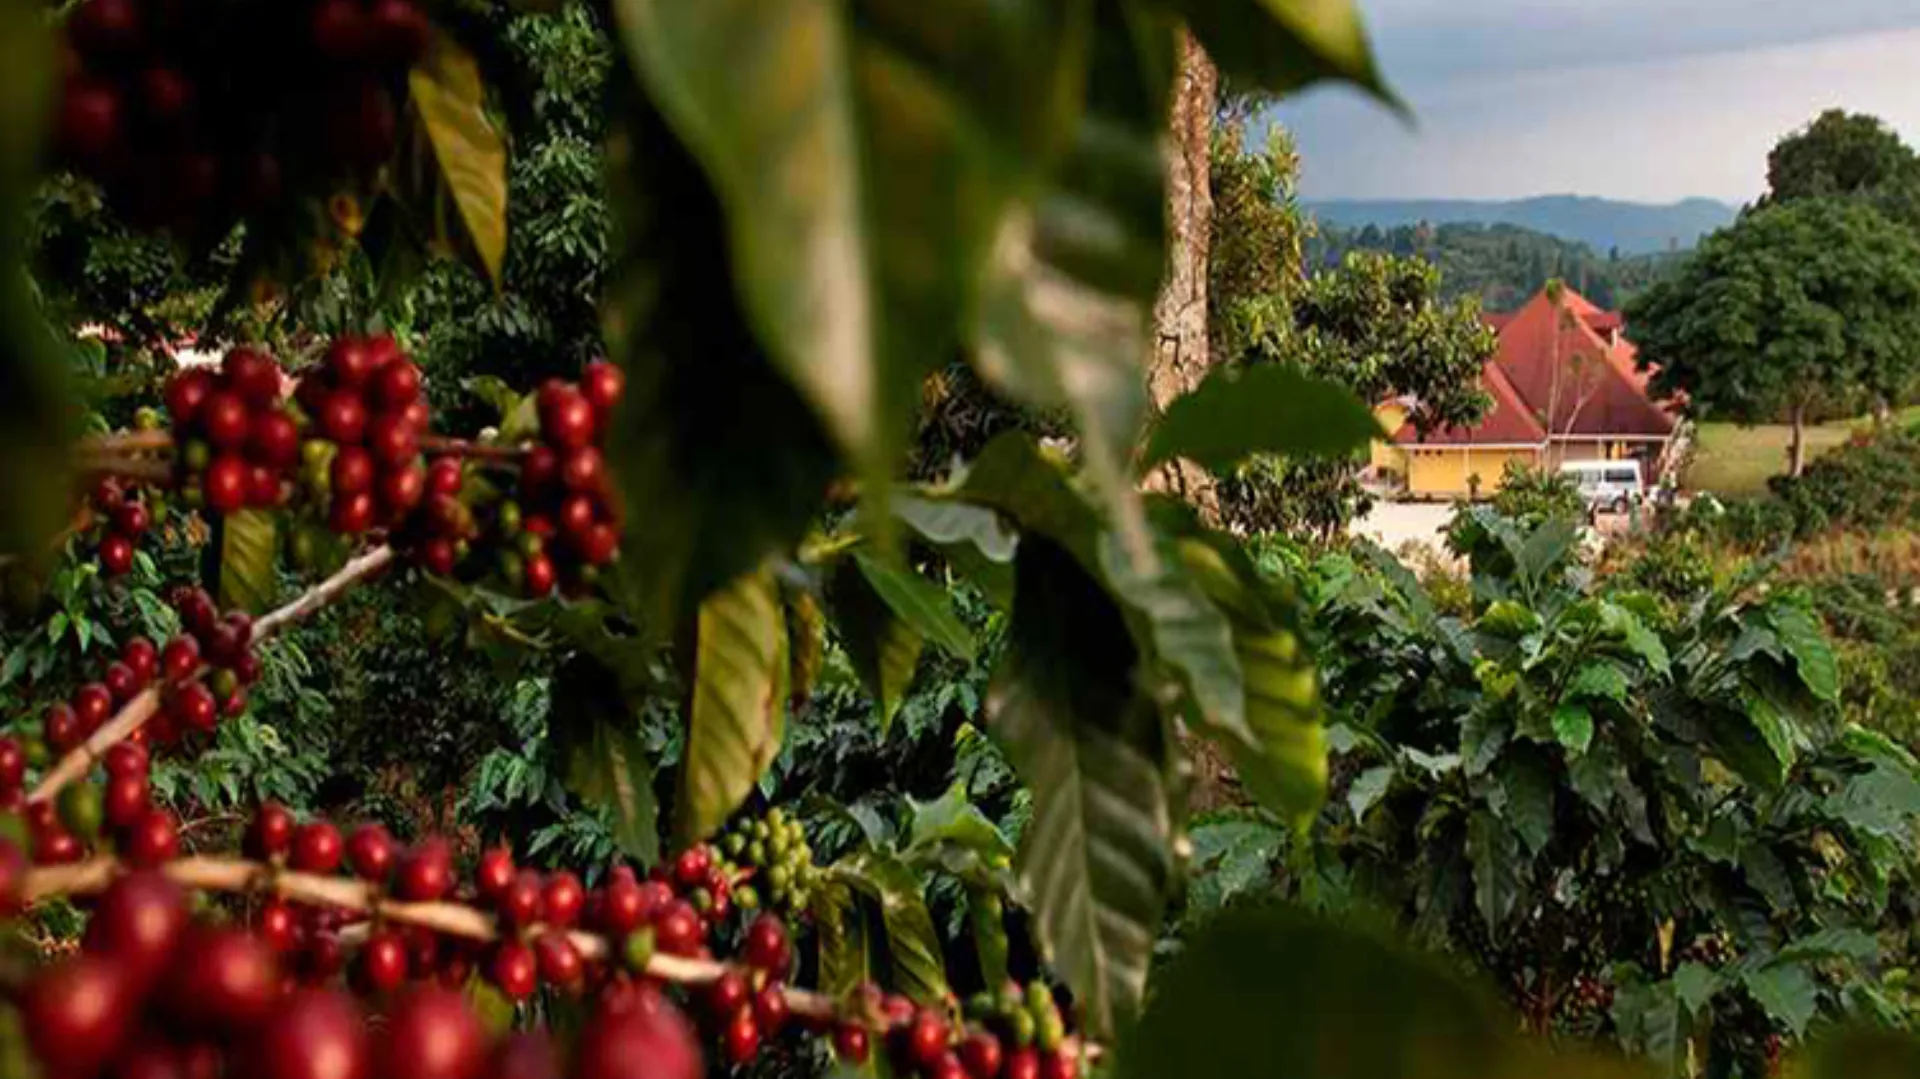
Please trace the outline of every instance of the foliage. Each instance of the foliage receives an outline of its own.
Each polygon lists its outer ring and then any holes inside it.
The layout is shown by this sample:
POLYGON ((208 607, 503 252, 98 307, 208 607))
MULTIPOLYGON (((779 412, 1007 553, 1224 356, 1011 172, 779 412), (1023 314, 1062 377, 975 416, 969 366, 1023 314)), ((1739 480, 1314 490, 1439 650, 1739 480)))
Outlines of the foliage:
POLYGON ((1523 461, 1510 461, 1505 467, 1500 488, 1489 503, 1496 513, 1515 522, 1524 529, 1530 529, 1551 520, 1577 518, 1583 514, 1584 506, 1577 487, 1571 478, 1565 474, 1544 468, 1536 468, 1523 461))
POLYGON ((1440 275, 1440 297, 1448 303, 1475 297, 1486 311, 1515 311, 1554 280, 1564 281, 1604 309, 1616 310, 1678 265, 1681 257, 1671 253, 1625 256, 1616 250, 1599 254, 1587 245, 1515 225, 1449 222, 1436 225, 1405 225, 1382 229, 1374 225, 1352 230, 1322 225, 1307 244, 1307 262, 1317 273, 1337 269, 1352 251, 1367 251, 1422 259, 1434 265, 1440 275))
POLYGON ((1213 202, 1213 233, 1208 252, 1209 353, 1223 357, 1239 357, 1247 352, 1257 326, 1282 317, 1304 285, 1303 249, 1312 231, 1295 203, 1300 159, 1289 134, 1277 124, 1269 128, 1265 148, 1252 152, 1242 145, 1247 131, 1239 124, 1220 124, 1210 151, 1210 190, 1213 202))
POLYGON ((1760 210, 1706 240, 1678 274, 1654 286, 1629 307, 1628 318, 1642 368, 1653 372, 1653 389, 1662 395, 1684 393, 1694 412, 1752 423, 1790 414, 1798 425, 1815 406, 1864 406, 1901 400, 1915 377, 1913 361, 1920 332, 1920 236, 1889 225, 1882 215, 1862 203, 1815 199, 1760 210))
POLYGON ((1893 220, 1920 226, 1920 156, 1878 117, 1831 108, 1775 145, 1768 158, 1768 191, 1758 204, 1762 207, 1809 199, 1835 197, 1858 198, 1880 210, 1893 220))

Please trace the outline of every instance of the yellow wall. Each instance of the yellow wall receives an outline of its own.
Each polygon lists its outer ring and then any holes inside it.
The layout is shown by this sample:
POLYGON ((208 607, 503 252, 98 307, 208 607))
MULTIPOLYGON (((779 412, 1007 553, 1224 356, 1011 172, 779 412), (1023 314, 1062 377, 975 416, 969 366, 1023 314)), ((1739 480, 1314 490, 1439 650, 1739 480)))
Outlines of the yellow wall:
MULTIPOLYGON (((1369 464, 1375 472, 1390 473, 1402 476, 1408 474, 1407 454, 1388 440, 1376 440, 1371 447, 1369 464)), ((1374 416, 1389 438, 1405 423, 1407 412, 1404 406, 1396 402, 1388 402, 1375 407, 1374 416)))
POLYGON ((1479 477, 1478 493, 1484 497, 1498 490, 1507 464, 1514 461, 1535 464, 1538 452, 1528 449, 1488 449, 1452 447, 1416 448, 1408 451, 1408 490, 1413 496, 1426 498, 1465 497, 1471 493, 1468 478, 1476 473, 1479 477))

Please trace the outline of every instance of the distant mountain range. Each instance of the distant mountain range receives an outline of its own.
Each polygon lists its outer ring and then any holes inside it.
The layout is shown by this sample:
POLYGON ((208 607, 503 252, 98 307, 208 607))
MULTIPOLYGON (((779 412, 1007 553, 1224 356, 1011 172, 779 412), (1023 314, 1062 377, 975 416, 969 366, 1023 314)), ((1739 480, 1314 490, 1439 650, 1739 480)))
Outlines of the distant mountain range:
POLYGON ((1350 200, 1304 201, 1305 209, 1326 224, 1358 229, 1370 224, 1384 229, 1427 222, 1436 225, 1446 223, 1513 224, 1589 245, 1603 257, 1616 247, 1624 256, 1693 247, 1702 236, 1734 221, 1737 208, 1712 199, 1694 198, 1665 206, 1571 195, 1538 197, 1506 201, 1435 200, 1350 200))

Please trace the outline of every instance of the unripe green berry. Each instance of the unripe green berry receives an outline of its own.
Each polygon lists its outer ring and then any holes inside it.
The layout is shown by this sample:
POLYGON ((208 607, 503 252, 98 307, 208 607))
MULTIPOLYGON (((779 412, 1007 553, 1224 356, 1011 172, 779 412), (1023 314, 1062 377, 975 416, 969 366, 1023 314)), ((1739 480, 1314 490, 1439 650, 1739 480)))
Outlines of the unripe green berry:
POLYGON ((216 700, 227 701, 240 689, 239 676, 231 669, 223 668, 213 672, 206 681, 216 700))
POLYGON ((768 860, 766 844, 759 840, 754 840, 747 846, 747 857, 750 862, 756 865, 766 865, 768 860))
POLYGON ((498 568, 503 581, 509 588, 517 591, 523 586, 525 577, 525 561, 516 551, 502 549, 498 556, 498 568))
POLYGON ((765 820, 770 830, 776 830, 782 828, 787 820, 786 814, 780 806, 771 807, 765 816, 765 820))
POLYGON ((96 784, 89 782, 72 784, 60 793, 58 804, 59 817, 68 831, 84 841, 90 840, 98 834, 103 820, 103 805, 102 792, 96 784))
POLYGON ((1031 1014, 1022 1008, 1007 1015, 1008 1025, 1015 1045, 1024 1048, 1032 1045, 1036 1037, 1036 1024, 1031 1014))
POLYGON ((727 834, 722 843, 722 847, 729 857, 737 859, 745 853, 747 846, 747 839, 738 833, 727 834))
POLYGON ((629 971, 635 974, 641 974, 646 971, 655 950, 655 935, 652 926, 644 926, 627 935, 622 951, 622 957, 629 971))
POLYGON ((301 458, 303 463, 310 468, 316 466, 324 468, 329 466, 336 452, 334 444, 326 439, 308 439, 301 444, 301 458))
POLYGON ((742 911, 750 912, 758 909, 760 905, 760 899, 757 891, 749 885, 743 885, 733 888, 731 895, 733 904, 742 911))
POLYGON ((784 858, 792 848, 791 839, 784 831, 775 831, 767 843, 767 849, 777 859, 784 858))
POLYGON ((778 889, 787 887, 792 882, 792 872, 785 864, 775 864, 767 873, 768 880, 772 886, 778 889))
POLYGON ((545 542, 541 536, 530 532, 523 533, 518 537, 517 546, 520 553, 523 557, 531 558, 545 552, 545 542))
POLYGON ((149 406, 139 408, 136 412, 134 418, 134 426, 137 430, 144 431, 158 430, 162 425, 162 418, 159 411, 149 406))
POLYGON ((189 439, 181 450, 181 460, 186 469, 191 472, 202 472, 210 465, 212 454, 211 447, 203 439, 189 439))
POLYGON ((771 830, 768 824, 765 820, 758 820, 753 823, 751 830, 751 834, 754 839, 764 841, 770 836, 771 830))
POLYGON ((695 909, 704 914, 713 908, 713 898, 710 892, 705 888, 699 888, 694 890, 688 898, 695 909))
POLYGON ((38 769, 43 769, 51 762, 51 755, 47 744, 42 736, 35 734, 24 739, 23 746, 29 766, 38 769))

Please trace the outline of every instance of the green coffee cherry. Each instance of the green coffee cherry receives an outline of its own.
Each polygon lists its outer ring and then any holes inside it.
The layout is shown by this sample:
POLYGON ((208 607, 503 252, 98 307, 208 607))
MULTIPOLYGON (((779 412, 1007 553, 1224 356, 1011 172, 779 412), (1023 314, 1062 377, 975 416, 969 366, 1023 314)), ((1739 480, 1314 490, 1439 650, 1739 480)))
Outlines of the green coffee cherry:
POLYGON ((792 848, 791 839, 787 833, 780 830, 775 830, 767 842, 767 849, 776 860, 784 858, 792 848))
POLYGON ((1035 1041, 1037 1032, 1035 1021, 1030 1013, 1024 1010, 1017 1010, 1008 1015, 1008 1024, 1015 1045, 1022 1048, 1031 1046, 1035 1041))
POLYGON ((736 833, 726 835, 722 842, 723 849, 728 856, 736 859, 742 856, 747 847, 747 841, 743 836, 736 833))
POLYGON ((636 974, 640 974, 646 971, 655 952, 655 934, 651 925, 636 930, 627 936, 622 949, 623 960, 629 971, 636 974))
POLYGON ((510 589, 517 590, 524 586, 525 574, 525 560, 515 551, 502 549, 498 557, 498 565, 500 576, 510 589))
POLYGON ((766 845, 761 841, 756 839, 747 846, 747 857, 749 861, 757 865, 764 865, 768 862, 766 845))
POLYGON ((998 1014, 992 994, 982 991, 969 997, 964 1005, 964 1014, 967 1019, 982 1023, 998 1014))
POLYGON ((497 510, 496 523, 502 536, 511 539, 520 533, 523 523, 523 514, 518 502, 508 500, 501 502, 497 510))
POLYGON ((1047 1052, 1057 1051, 1064 1042, 1066 1035, 1064 1021, 1057 1010, 1051 1010, 1038 1021, 1037 1038, 1041 1048, 1047 1052))
POLYGON ((691 894, 689 898, 692 906, 703 914, 711 910, 713 905, 713 898, 710 892, 704 888, 697 888, 691 894))
POLYGON ((539 535, 532 533, 523 533, 518 537, 517 546, 522 556, 531 558, 544 552, 545 542, 539 535))
POLYGON ((741 885, 734 888, 731 893, 733 904, 742 911, 751 912, 757 910, 760 905, 760 898, 758 892, 749 885, 741 885))
POLYGON ((754 839, 764 841, 770 837, 771 830, 766 820, 758 820, 752 823, 750 834, 754 839))
POLYGON ((770 830, 776 830, 786 826, 787 818, 784 811, 781 807, 776 806, 769 809, 765 817, 765 822, 770 830))
POLYGON ((792 874, 789 868, 783 864, 776 864, 767 872, 767 879, 775 889, 784 889, 792 883, 792 874))
POLYGON ((42 736, 35 734, 24 739, 23 748, 29 766, 38 769, 43 769, 51 763, 51 754, 47 744, 42 736))
POLYGON ((83 840, 90 840, 97 835, 103 821, 103 802, 101 789, 93 783, 77 783, 66 788, 59 797, 58 808, 59 815, 66 828, 75 836, 83 840))
POLYGON ((213 672, 206 681, 216 700, 227 701, 241 688, 238 676, 232 669, 223 668, 213 672))
POLYGON ((324 439, 310 439, 303 442, 300 449, 302 462, 309 467, 317 465, 323 468, 329 466, 336 451, 333 443, 324 439))
POLYGON ((139 408, 134 415, 134 428, 141 431, 151 431, 160 429, 162 425, 162 418, 160 412, 156 409, 149 406, 139 408))
POLYGON ((190 439, 182 449, 181 456, 182 463, 190 472, 203 472, 211 462, 212 455, 211 446, 203 439, 190 439))

